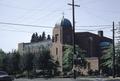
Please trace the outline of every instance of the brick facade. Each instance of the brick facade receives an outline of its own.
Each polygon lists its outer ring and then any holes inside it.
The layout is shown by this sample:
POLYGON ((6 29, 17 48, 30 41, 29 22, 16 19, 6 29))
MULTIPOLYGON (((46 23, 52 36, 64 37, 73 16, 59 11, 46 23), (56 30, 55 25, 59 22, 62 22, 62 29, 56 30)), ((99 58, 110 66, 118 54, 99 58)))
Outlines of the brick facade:
MULTIPOLYGON (((99 31, 97 36, 97 34, 95 34, 88 32, 76 32, 75 35, 75 44, 79 46, 81 49, 86 51, 86 58, 87 56, 86 61, 87 59, 88 63, 90 63, 90 68, 86 69, 81 69, 81 71, 84 71, 82 72, 87 73, 88 70, 90 69, 95 70, 99 70, 99 57, 103 54, 101 53, 102 49, 101 44, 102 44, 104 48, 108 42, 109 43, 108 47, 110 44, 111 42, 112 44, 112 39, 108 38, 103 36, 103 31, 99 31)), ((73 33, 72 30, 72 26, 69 20, 64 18, 59 22, 61 23, 57 23, 54 28, 53 31, 53 42, 52 46, 51 53, 54 57, 55 60, 59 61, 60 65, 59 71, 60 69, 61 73, 63 71, 62 66, 63 49, 63 45, 68 44, 68 45, 72 45, 73 41, 72 43, 72 36, 73 38, 72 33, 73 33)))

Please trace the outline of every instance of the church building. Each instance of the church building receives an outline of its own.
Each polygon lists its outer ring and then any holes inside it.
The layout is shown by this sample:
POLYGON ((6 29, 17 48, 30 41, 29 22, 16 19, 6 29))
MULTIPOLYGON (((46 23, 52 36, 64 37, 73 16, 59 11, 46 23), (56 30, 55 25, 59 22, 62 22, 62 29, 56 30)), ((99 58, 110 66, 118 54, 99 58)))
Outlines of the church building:
MULTIPOLYGON (((63 59, 64 45, 73 45, 73 33, 72 26, 71 22, 67 19, 63 17, 58 23, 56 23, 54 28, 53 29, 53 36, 52 40, 39 42, 33 43, 19 43, 18 46, 18 50, 20 54, 24 54, 28 52, 34 53, 38 53, 39 51, 43 49, 43 47, 51 50, 51 54, 54 58, 54 60, 59 62, 59 66, 61 67, 58 68, 61 73, 63 72, 63 59)), ((102 55, 102 50, 107 49, 110 45, 112 43, 112 39, 108 38, 103 35, 103 31, 98 31, 98 34, 96 34, 88 32, 75 32, 75 44, 79 46, 80 48, 81 49, 85 51, 86 61, 87 59, 88 65, 86 71, 85 69, 81 69, 82 72, 85 73, 91 69, 95 71, 95 70, 99 70, 100 72, 100 60, 99 60, 102 55)))
MULTIPOLYGON (((86 51, 85 55, 86 57, 87 62, 88 60, 89 65, 86 71, 88 71, 90 69, 95 70, 93 71, 98 70, 100 69, 99 66, 99 62, 100 64, 99 58, 102 54, 101 51, 108 48, 112 42, 112 39, 108 38, 103 35, 103 31, 98 31, 98 34, 96 34, 88 32, 75 32, 75 44, 79 46, 81 49, 86 51)), ((74 44, 73 43, 73 33, 72 26, 71 22, 67 19, 66 18, 62 18, 62 20, 58 23, 56 23, 54 28, 53 31, 53 39, 52 44, 51 53, 54 57, 55 60, 59 62, 60 66, 59 70, 62 72, 63 70, 62 57, 63 59, 63 52, 64 48, 63 47, 65 44, 70 45, 74 44)), ((86 70, 81 70, 85 73, 84 71, 86 70)))

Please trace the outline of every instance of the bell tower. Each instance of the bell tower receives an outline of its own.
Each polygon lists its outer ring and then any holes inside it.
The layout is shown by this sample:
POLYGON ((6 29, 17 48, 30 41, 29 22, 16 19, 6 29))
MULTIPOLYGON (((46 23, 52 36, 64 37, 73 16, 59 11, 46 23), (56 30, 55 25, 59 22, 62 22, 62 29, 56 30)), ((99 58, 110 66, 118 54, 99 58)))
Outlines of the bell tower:
POLYGON ((53 39, 52 48, 52 52, 51 52, 55 60, 58 61, 60 66, 59 71, 63 72, 61 71, 63 70, 62 67, 62 63, 63 51, 63 47, 65 44, 72 45, 72 27, 71 22, 67 19, 63 17, 60 21, 61 22, 56 23, 55 26, 53 30, 53 39))

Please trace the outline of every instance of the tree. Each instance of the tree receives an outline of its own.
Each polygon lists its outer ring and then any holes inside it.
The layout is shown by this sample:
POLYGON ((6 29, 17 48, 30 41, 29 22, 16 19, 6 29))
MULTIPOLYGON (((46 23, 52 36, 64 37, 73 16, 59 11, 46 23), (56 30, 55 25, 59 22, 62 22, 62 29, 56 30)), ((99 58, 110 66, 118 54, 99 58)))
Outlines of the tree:
POLYGON ((120 76, 120 68, 119 70, 120 66, 120 41, 118 44, 117 42, 116 51, 115 59, 116 61, 116 72, 117 76, 120 76))
POLYGON ((42 34, 42 41, 46 40, 46 35, 44 31, 42 34))
POLYGON ((4 66, 3 70, 7 71, 9 74, 13 74, 14 68, 13 70, 12 58, 11 59, 12 55, 13 54, 9 53, 7 54, 6 54, 5 58, 3 60, 3 66, 4 66))
POLYGON ((102 52, 103 54, 103 56, 101 58, 101 67, 103 74, 112 75, 112 67, 113 69, 112 65, 113 61, 112 58, 113 60, 112 56, 113 58, 112 54, 113 56, 112 46, 112 44, 110 47, 102 52))
POLYGON ((38 33, 36 32, 37 33, 33 33, 31 39, 31 43, 36 42, 40 41, 39 40, 38 33))
POLYGON ((31 43, 35 42, 35 33, 33 33, 31 39, 31 43))
POLYGON ((3 63, 3 59, 6 57, 6 53, 1 49, 0 50, 0 69, 3 69, 4 67, 3 63))
POLYGON ((43 41, 47 40, 51 40, 50 34, 49 36, 48 34, 46 39, 46 35, 45 32, 41 33, 43 34, 38 36, 38 35, 37 31, 36 33, 33 33, 31 39, 31 43, 43 41))
POLYGON ((20 73, 20 66, 19 68, 20 62, 20 56, 18 52, 17 51, 13 51, 13 52, 10 53, 10 52, 4 55, 4 59, 3 57, 1 64, 2 62, 2 68, 1 66, 2 70, 4 70, 11 74, 15 74, 16 75, 19 71, 20 73))
POLYGON ((51 40, 51 39, 50 35, 47 35, 47 40, 51 40))
MULTIPOLYGON (((68 72, 72 70, 73 68, 73 47, 69 45, 65 45, 64 48, 63 61, 63 70, 64 72, 68 72)), ((84 54, 82 50, 77 46, 76 47, 76 55, 77 59, 74 60, 75 65, 82 66, 80 67, 85 67, 86 65, 85 55, 84 54)))
MULTIPOLYGON (((101 59, 102 61, 101 67, 104 74, 111 75, 112 75, 113 63, 113 48, 112 44, 109 48, 103 51, 103 55, 101 59)), ((116 48, 115 57, 115 65, 116 69, 115 67, 116 71, 116 75, 119 76, 120 74, 120 69, 119 71, 120 65, 120 47, 118 46, 120 46, 118 43, 116 47, 115 50, 116 48)))
POLYGON ((13 72, 15 75, 20 72, 20 54, 16 51, 15 50, 12 54, 12 59, 11 57, 12 61, 13 72))
POLYGON ((35 34, 35 42, 39 42, 39 39, 37 31, 35 34))
POLYGON ((21 66, 23 66, 23 70, 27 71, 28 75, 27 73, 28 78, 30 75, 30 73, 33 69, 33 63, 34 55, 31 53, 26 53, 28 54, 24 54, 22 58, 24 64, 21 66))
POLYGON ((45 48, 40 52, 40 53, 38 57, 38 68, 43 71, 43 74, 46 74, 50 76, 52 75, 52 71, 54 71, 55 73, 57 66, 58 68, 58 66, 57 62, 55 62, 50 54, 50 50, 45 48))
POLYGON ((63 71, 67 71, 67 72, 72 70, 73 66, 72 67, 73 59, 73 48, 71 46, 67 45, 65 46, 64 47, 64 52, 63 56, 64 54, 63 59, 63 71))
POLYGON ((41 34, 38 39, 39 42, 43 40, 42 39, 41 34))

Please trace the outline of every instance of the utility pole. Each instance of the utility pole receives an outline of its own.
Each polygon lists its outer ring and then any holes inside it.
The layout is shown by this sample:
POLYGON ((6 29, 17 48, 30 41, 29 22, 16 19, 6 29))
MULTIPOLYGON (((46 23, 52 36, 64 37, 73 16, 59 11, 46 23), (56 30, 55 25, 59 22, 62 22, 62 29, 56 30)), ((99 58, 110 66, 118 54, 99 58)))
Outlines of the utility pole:
POLYGON ((74 2, 74 0, 72 0, 72 4, 68 3, 68 5, 72 6, 72 11, 73 23, 73 62, 74 74, 74 79, 76 79, 76 75, 75 64, 74 62, 76 58, 75 55, 76 55, 75 48, 75 6, 80 7, 79 5, 75 5, 74 2))
POLYGON ((115 70, 115 33, 114 22, 113 23, 113 78, 115 78, 115 73, 116 75, 115 70))

